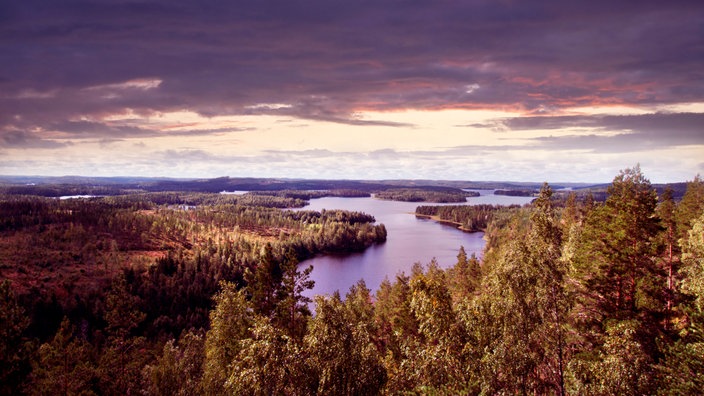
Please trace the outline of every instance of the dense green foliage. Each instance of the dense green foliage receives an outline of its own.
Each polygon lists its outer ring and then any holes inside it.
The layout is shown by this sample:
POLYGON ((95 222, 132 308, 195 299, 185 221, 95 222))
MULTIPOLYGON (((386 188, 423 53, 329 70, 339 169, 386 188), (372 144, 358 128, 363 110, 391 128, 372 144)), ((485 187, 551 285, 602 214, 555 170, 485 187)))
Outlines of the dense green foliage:
POLYGON ((464 231, 470 232, 485 231, 490 223, 493 221, 494 214, 500 211, 505 212, 509 210, 518 208, 518 205, 505 206, 484 204, 482 205, 464 205, 434 206, 421 206, 417 207, 415 212, 416 216, 421 217, 435 218, 442 222, 453 224, 457 226, 464 231))
POLYGON ((480 193, 472 192, 468 192, 457 189, 443 188, 428 188, 424 189, 418 188, 395 188, 376 192, 375 197, 379 199, 412 202, 424 202, 447 203, 457 203, 466 202, 466 197, 478 196, 480 193))
MULTIPOLYGON (((460 223, 483 224, 488 242, 482 261, 460 249, 455 264, 444 270, 435 261, 383 282, 375 294, 361 280, 342 297, 338 294, 314 298, 315 316, 310 313, 304 291, 311 287, 310 269, 298 265, 299 259, 318 252, 367 246, 385 232, 366 214, 335 211, 289 211, 224 203, 185 210, 163 206, 133 206, 97 200, 84 203, 100 214, 92 218, 75 203, 9 200, 4 212, 11 215, 3 235, 30 230, 37 233, 80 226, 93 232, 110 232, 117 244, 141 229, 142 215, 151 221, 145 242, 158 235, 176 235, 163 256, 142 268, 135 266, 115 272, 104 291, 55 293, 53 308, 63 315, 53 322, 50 334, 33 331, 38 311, 51 313, 50 301, 40 307, 18 297, 7 281, 0 284, 2 394, 264 394, 307 395, 424 394, 695 395, 704 389, 704 191, 702 180, 694 179, 680 203, 665 192, 660 196, 637 167, 622 171, 608 188, 608 198, 602 203, 571 196, 557 201, 550 186, 544 185, 532 206, 508 208, 424 207, 422 211, 460 223)), ((61 248, 72 249, 74 237, 69 235, 61 248)))
POLYGON ((515 196, 526 197, 535 196, 537 192, 538 191, 532 190, 514 190, 498 189, 494 191, 494 195, 515 196))
POLYGON ((289 198, 308 200, 316 198, 329 197, 370 197, 371 195, 369 192, 352 189, 336 189, 334 190, 290 190, 268 191, 253 191, 252 194, 257 195, 268 195, 289 198))
MULTIPOLYGON (((33 197, 9 196, 0 201, 2 217, 0 270, 4 278, 13 279, 15 292, 6 280, 2 285, 3 373, 3 395, 23 391, 42 394, 94 392, 124 394, 167 386, 163 376, 179 367, 181 354, 202 354, 202 332, 209 327, 214 295, 220 290, 220 281, 227 281, 248 292, 247 298, 290 336, 302 339, 310 312, 301 291, 313 286, 307 279, 312 269, 298 270, 298 261, 320 253, 357 251, 386 240, 385 226, 373 224, 375 218, 363 213, 339 211, 293 211, 274 208, 295 198, 248 195, 234 197, 199 193, 158 193, 98 198, 61 200, 33 197), (258 303, 256 290, 272 296, 268 306, 258 303), (61 360, 61 351, 76 351, 66 360, 61 360), (142 384, 145 372, 156 384, 142 384), (164 356, 155 363, 155 356, 163 351, 164 356), (119 378, 110 377, 117 368, 119 378), (56 383, 58 375, 66 383, 56 383)), ((193 385, 192 381, 180 382, 185 387, 193 385)))

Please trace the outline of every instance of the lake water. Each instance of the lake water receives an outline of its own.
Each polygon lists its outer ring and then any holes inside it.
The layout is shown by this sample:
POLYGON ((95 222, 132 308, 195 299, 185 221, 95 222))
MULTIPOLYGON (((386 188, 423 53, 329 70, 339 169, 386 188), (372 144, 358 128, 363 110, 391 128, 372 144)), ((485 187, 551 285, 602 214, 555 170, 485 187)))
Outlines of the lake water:
POLYGON ((86 199, 99 197, 100 196, 92 195, 69 195, 67 196, 62 196, 58 197, 59 200, 78 199, 86 199))
MULTIPOLYGON (((467 233, 450 226, 437 223, 431 220, 419 219, 414 216, 416 207, 420 205, 437 205, 430 203, 414 203, 378 200, 373 198, 352 198, 326 197, 312 200, 303 210, 339 209, 364 212, 373 215, 378 223, 384 223, 388 233, 386 243, 373 246, 363 252, 339 256, 331 255, 321 256, 302 262, 301 266, 314 265, 311 277, 315 282, 315 288, 305 293, 310 297, 317 294, 331 294, 337 290, 344 296, 351 286, 362 278, 373 293, 387 276, 392 282, 396 274, 403 272, 409 274, 414 263, 419 262, 425 265, 435 258, 441 267, 445 268, 454 265, 459 248, 463 245, 468 255, 474 253, 480 258, 484 246, 483 233, 467 233)), ((513 197, 493 195, 493 191, 480 191, 481 196, 468 198, 468 204, 497 204, 504 205, 529 203, 533 198, 529 197, 513 197)))

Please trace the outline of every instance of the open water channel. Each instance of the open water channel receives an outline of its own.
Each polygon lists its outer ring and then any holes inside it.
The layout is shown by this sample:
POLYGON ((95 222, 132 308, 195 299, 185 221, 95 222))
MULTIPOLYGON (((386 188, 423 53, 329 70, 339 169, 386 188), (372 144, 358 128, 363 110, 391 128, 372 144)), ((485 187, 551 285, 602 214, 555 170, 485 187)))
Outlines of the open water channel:
MULTIPOLYGON (((372 198, 350 198, 326 197, 312 200, 303 210, 339 209, 364 212, 373 215, 377 222, 385 225, 388 234, 386 243, 373 246, 360 253, 319 256, 302 262, 301 266, 314 265, 311 277, 315 282, 315 287, 306 293, 310 297, 317 294, 331 294, 337 290, 344 296, 351 286, 363 278, 368 288, 375 292, 385 277, 392 281, 400 271, 409 274, 414 263, 419 262, 425 265, 435 258, 441 267, 445 268, 454 265, 459 248, 463 245, 468 255, 474 253, 480 258, 484 246, 483 233, 467 233, 450 226, 440 224, 431 220, 416 218, 414 214, 416 207, 420 205, 436 205, 431 203, 415 203, 379 200, 372 198)), ((529 197, 514 197, 494 195, 492 191, 481 190, 479 197, 469 197, 466 204, 494 204, 505 205, 529 203, 533 198, 529 197)))

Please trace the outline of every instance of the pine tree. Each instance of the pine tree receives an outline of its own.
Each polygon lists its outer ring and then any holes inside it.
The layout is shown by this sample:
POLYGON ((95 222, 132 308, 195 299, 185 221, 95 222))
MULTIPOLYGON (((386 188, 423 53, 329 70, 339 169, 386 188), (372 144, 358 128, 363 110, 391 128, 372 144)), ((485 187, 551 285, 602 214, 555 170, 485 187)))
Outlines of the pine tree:
POLYGON ((203 381, 203 390, 206 395, 216 395, 223 394, 225 387, 225 383, 231 375, 231 364, 237 357, 241 348, 240 341, 251 337, 251 329, 255 319, 255 315, 247 301, 243 292, 237 290, 235 284, 223 282, 221 291, 214 297, 215 307, 210 314, 210 329, 207 333, 205 344, 205 355, 203 381))
POLYGON ((202 394, 201 379, 203 371, 204 353, 204 338, 202 334, 194 332, 188 332, 181 336, 177 344, 173 339, 166 342, 161 354, 154 363, 145 367, 143 373, 145 386, 144 393, 150 395, 196 396, 202 394))
POLYGON ((533 204, 533 210, 531 214, 531 229, 528 236, 530 258, 539 274, 539 282, 535 286, 536 300, 540 301, 539 307, 541 327, 538 336, 542 338, 542 343, 545 350, 545 357, 538 367, 549 386, 557 393, 561 395, 565 395, 565 375, 567 356, 567 335, 568 330, 567 317, 571 302, 565 287, 566 267, 562 257, 562 232, 552 200, 553 190, 548 184, 544 183, 538 197, 533 204))
POLYGON ((657 213, 662 222, 663 230, 661 234, 661 239, 664 246, 664 254, 662 258, 664 270, 667 275, 666 296, 666 305, 667 315, 669 316, 673 307, 675 295, 675 282, 678 263, 679 247, 676 240, 677 236, 676 207, 673 196, 673 192, 671 188, 667 187, 663 193, 657 209, 657 213))
POLYGON ((141 369, 144 365, 147 357, 139 351, 145 344, 146 339, 135 334, 137 328, 146 316, 139 308, 139 298, 130 293, 124 272, 115 278, 106 297, 104 319, 107 324, 106 333, 108 337, 107 344, 102 352, 98 369, 100 377, 101 392, 105 394, 135 394, 140 388, 141 369))
POLYGON ((680 331, 680 338, 667 348, 663 363, 659 365, 660 383, 660 394, 667 395, 692 395, 699 394, 704 387, 704 213, 698 219, 694 221, 686 239, 682 240, 683 249, 682 260, 682 292, 690 298, 684 301, 691 301, 682 307, 687 317, 685 324, 680 331))
POLYGON ((654 239, 660 230, 660 223, 655 211, 657 203, 657 195, 650 183, 640 172, 640 167, 623 170, 608 188, 609 196, 605 204, 594 209, 587 218, 582 234, 580 250, 573 264, 579 272, 578 276, 585 287, 584 303, 592 307, 591 311, 597 314, 596 320, 611 318, 635 318, 643 314, 655 313, 665 306, 662 297, 663 274, 658 269, 653 259, 658 250, 654 239))
POLYGON ((344 303, 350 323, 356 326, 362 326, 366 327, 365 331, 372 337, 372 341, 376 341, 378 330, 374 318, 374 306, 372 302, 372 298, 371 291, 363 280, 359 280, 356 284, 352 285, 345 297, 344 303))
POLYGON ((401 364, 408 356, 409 349, 407 345, 418 339, 418 322, 410 308, 411 293, 409 284, 410 278, 401 272, 393 284, 386 279, 381 284, 376 294, 376 300, 374 304, 374 318, 378 331, 378 342, 386 354, 384 358, 384 364, 388 374, 388 382, 385 389, 390 393, 399 392, 412 386, 401 370, 401 364))
POLYGON ((704 211, 704 182, 698 174, 691 182, 687 183, 687 189, 682 199, 678 204, 676 212, 678 234, 677 238, 685 240, 688 238, 688 232, 692 227, 693 223, 699 218, 704 211))
POLYGON ((282 279, 282 273, 280 264, 274 257, 272 244, 267 243, 264 248, 260 259, 255 269, 252 271, 248 269, 244 276, 247 283, 247 290, 253 306, 258 313, 268 317, 272 315, 278 302, 277 295, 282 279))
POLYGON ((3 280, 0 284, 0 395, 10 395, 19 393, 23 381, 29 370, 29 357, 32 351, 32 345, 25 337, 25 331, 31 322, 16 299, 9 280, 3 280))
POLYGON ((590 384, 601 384, 600 393, 615 394, 619 392, 649 392, 652 383, 653 371, 650 366, 659 353, 656 340, 663 334, 663 316, 666 306, 663 290, 666 284, 666 276, 657 264, 658 246, 656 238, 661 230, 660 219, 656 216, 657 194, 637 166, 620 172, 608 189, 609 196, 604 204, 594 208, 587 216, 570 263, 578 297, 572 316, 578 326, 580 338, 579 345, 580 352, 570 364, 571 384, 572 389, 585 389, 590 384), (620 358, 615 348, 610 349, 615 337, 627 337, 627 345, 644 365, 639 376, 629 375, 626 367, 616 361, 620 358), (598 368, 613 364, 618 364, 610 369, 617 377, 613 381, 604 376, 608 374, 598 368), (625 370, 618 374, 619 366, 625 370))
POLYGON ((289 251, 282 265, 283 275, 280 287, 278 288, 276 298, 278 302, 276 309, 276 313, 274 322, 278 327, 286 329, 288 336, 298 340, 302 339, 306 329, 307 320, 311 314, 307 304, 313 300, 303 295, 304 291, 313 289, 315 282, 309 278, 314 267, 310 266, 300 271, 298 261, 294 255, 293 251, 289 251))
POLYGON ((563 234, 568 233, 573 226, 579 222, 580 218, 580 213, 579 208, 577 202, 577 197, 574 192, 570 192, 567 197, 564 208, 562 211, 560 222, 562 229, 563 234))
POLYGON ((568 359, 566 335, 568 331, 567 316, 570 305, 565 289, 565 268, 561 258, 561 232, 552 203, 552 190, 546 183, 533 205, 530 217, 529 230, 503 246, 495 261, 485 262, 487 270, 482 279, 480 296, 468 306, 462 316, 463 321, 467 327, 469 341, 466 346, 471 357, 479 361, 479 369, 471 373, 472 382, 479 382, 477 391, 489 394, 500 392, 516 393, 565 394, 565 373, 568 359))
POLYGON ((91 347, 86 341, 78 339, 73 335, 74 329, 69 320, 65 317, 55 335, 51 341, 42 345, 38 351, 38 358, 34 365, 31 377, 31 394, 38 395, 66 395, 91 394, 95 391, 92 388, 96 375, 96 370, 91 361, 91 347))
POLYGON ((472 298, 473 295, 479 284, 481 276, 481 269, 479 261, 474 253, 468 259, 465 249, 461 246, 457 256, 457 261, 455 265, 447 270, 449 284, 448 285, 455 301, 457 302, 472 298))
POLYGON ((107 326, 106 330, 109 337, 113 339, 127 339, 132 333, 147 316, 139 310, 139 297, 132 295, 129 291, 125 274, 121 274, 114 279, 111 288, 106 297, 106 310, 104 316, 107 326))
POLYGON ((704 313, 704 212, 698 219, 694 221, 692 227, 688 232, 688 237, 683 245, 683 259, 684 265, 683 270, 685 277, 682 288, 685 293, 688 293, 694 297, 694 306, 697 311, 704 313))

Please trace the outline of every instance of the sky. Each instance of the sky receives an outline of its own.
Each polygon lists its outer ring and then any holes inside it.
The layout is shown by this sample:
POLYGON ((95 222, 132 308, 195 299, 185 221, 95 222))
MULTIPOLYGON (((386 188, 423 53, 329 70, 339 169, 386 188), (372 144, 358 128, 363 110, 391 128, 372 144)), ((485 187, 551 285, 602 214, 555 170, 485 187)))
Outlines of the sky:
POLYGON ((704 170, 704 1, 654 0, 625 1, 399 0, 194 0, 0 1, 0 175, 30 175, 135 176, 205 178, 224 176, 348 179, 415 179, 577 182, 610 182, 619 171, 639 164, 646 177, 657 183, 691 180, 704 170))

